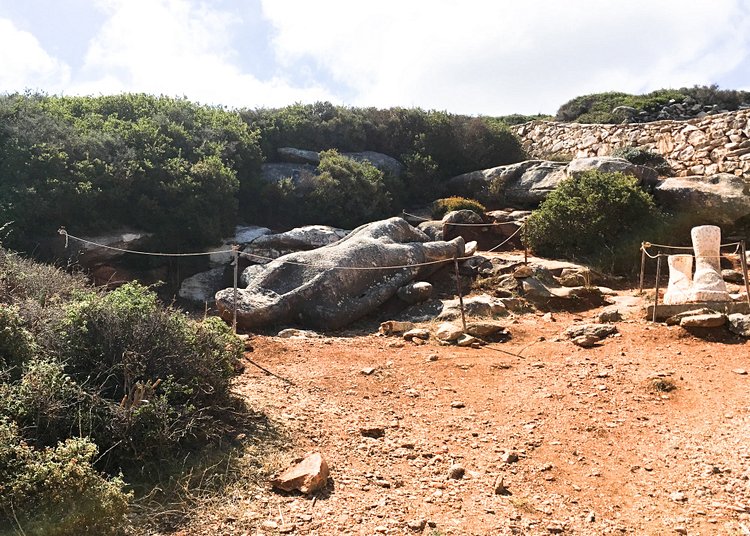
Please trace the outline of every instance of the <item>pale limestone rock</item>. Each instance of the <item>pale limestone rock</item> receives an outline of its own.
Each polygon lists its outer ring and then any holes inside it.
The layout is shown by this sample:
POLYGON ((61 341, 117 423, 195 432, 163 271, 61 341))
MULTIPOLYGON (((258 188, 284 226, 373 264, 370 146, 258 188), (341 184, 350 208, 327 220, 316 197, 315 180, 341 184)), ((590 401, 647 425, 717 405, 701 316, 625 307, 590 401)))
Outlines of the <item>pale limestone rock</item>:
POLYGON ((716 301, 731 301, 724 282, 721 276, 720 258, 721 229, 716 226, 698 226, 691 229, 691 235, 696 258, 696 268, 689 300, 693 302, 716 301))
POLYGON ((436 338, 443 341, 447 341, 451 342, 457 340, 463 333, 462 329, 454 324, 448 322, 444 322, 439 325, 435 334, 436 338))
POLYGON ((691 295, 693 258, 692 255, 683 254, 685 255, 672 255, 668 256, 669 275, 669 283, 665 293, 663 303, 667 305, 672 305, 686 303, 690 300, 691 295))

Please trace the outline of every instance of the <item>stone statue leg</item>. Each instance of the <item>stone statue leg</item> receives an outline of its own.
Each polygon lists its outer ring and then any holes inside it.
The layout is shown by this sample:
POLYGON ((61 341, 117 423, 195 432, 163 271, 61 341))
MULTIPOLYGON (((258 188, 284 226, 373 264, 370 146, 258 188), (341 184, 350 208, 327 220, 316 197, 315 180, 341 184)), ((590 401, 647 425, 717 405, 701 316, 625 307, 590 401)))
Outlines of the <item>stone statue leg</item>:
POLYGON ((720 253, 721 231, 718 226, 698 226, 690 230, 696 259, 696 267, 690 299, 691 302, 722 301, 731 301, 721 274, 719 257, 720 253))
POLYGON ((669 275, 669 283, 662 302, 667 305, 673 305, 687 303, 691 297, 692 275, 693 259, 692 255, 683 254, 681 255, 672 255, 668 256, 669 275))

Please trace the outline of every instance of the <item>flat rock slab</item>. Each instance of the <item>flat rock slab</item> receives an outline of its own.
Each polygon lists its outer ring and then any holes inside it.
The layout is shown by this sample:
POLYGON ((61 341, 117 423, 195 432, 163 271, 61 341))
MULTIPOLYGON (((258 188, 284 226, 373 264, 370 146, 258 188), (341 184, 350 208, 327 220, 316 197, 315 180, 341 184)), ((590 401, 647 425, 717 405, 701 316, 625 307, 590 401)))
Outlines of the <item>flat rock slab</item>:
MULTIPOLYGON (((656 321, 662 322, 669 318, 682 313, 693 310, 703 308, 729 315, 735 313, 750 314, 750 305, 745 301, 741 302, 707 302, 673 305, 667 305, 659 304, 656 308, 656 321)), ((654 308, 653 304, 646 307, 646 319, 653 319, 654 308)))
POLYGON ((725 325, 727 321, 726 315, 719 313, 711 313, 707 314, 704 314, 688 316, 683 317, 680 321, 680 326, 687 328, 716 328, 725 325))

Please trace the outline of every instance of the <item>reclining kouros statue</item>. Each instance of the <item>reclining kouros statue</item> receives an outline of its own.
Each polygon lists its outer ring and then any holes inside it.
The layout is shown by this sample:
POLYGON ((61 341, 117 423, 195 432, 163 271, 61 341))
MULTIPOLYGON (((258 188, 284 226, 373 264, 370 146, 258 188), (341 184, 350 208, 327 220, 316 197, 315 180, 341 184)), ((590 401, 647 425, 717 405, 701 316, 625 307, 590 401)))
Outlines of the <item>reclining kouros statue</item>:
POLYGON ((672 255, 667 258, 670 271, 669 285, 664 296, 664 303, 668 305, 681 304, 695 302, 712 302, 732 301, 721 274, 720 259, 721 229, 717 226, 696 226, 691 231, 691 235, 695 257, 695 275, 692 274, 693 261, 691 255, 672 255))
MULTIPOLYGON (((239 327, 247 329, 269 324, 293 322, 320 329, 335 329, 346 325, 374 310, 397 293, 398 289, 416 279, 425 277, 446 264, 439 263, 415 267, 400 267, 434 261, 448 261, 464 255, 464 239, 459 237, 447 242, 443 241, 431 242, 429 237, 400 218, 392 218, 361 226, 336 243, 312 250, 285 255, 265 265, 249 267, 242 276, 249 282, 246 288, 238 290, 237 307, 237 322, 239 327)), ((230 322, 233 315, 233 288, 218 291, 216 301, 221 317, 230 322)))

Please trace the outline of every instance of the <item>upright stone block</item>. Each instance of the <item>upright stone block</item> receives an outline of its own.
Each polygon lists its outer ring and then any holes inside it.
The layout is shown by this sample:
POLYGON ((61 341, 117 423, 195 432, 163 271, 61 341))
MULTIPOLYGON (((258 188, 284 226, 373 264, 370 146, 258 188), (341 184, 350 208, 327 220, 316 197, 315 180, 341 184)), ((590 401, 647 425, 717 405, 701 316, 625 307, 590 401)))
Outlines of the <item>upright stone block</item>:
POLYGON ((695 253, 696 263, 696 268, 689 302, 697 302, 713 301, 718 302, 731 300, 724 281, 721 275, 720 262, 721 231, 718 226, 695 226, 691 231, 691 236, 695 253))
POLYGON ((669 283, 662 302, 667 305, 674 305, 687 303, 691 298, 691 289, 693 282, 692 276, 693 260, 693 256, 686 254, 668 256, 669 276, 669 283))

